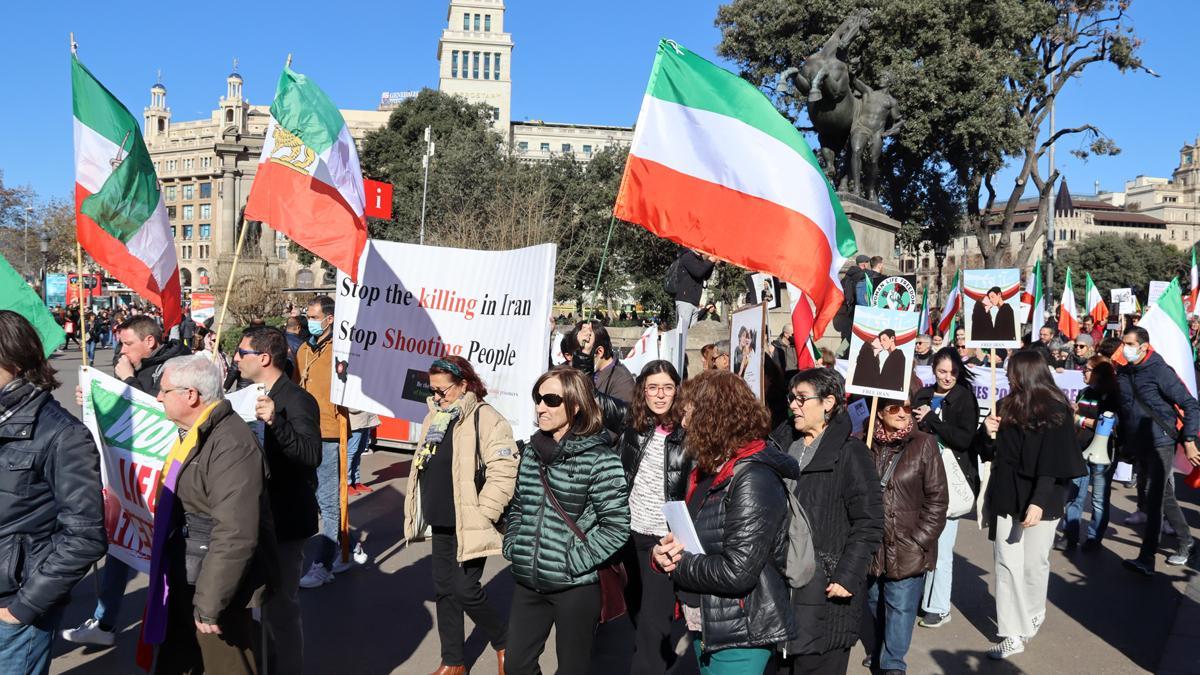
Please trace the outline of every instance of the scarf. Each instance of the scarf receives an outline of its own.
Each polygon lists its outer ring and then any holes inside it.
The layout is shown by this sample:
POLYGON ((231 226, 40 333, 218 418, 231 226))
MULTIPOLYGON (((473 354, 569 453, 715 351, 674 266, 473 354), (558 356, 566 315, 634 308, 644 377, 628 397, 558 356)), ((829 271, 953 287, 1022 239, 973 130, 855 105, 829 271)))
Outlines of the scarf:
POLYGON ((414 465, 418 471, 423 470, 426 464, 436 453, 438 447, 444 438, 451 424, 462 415, 461 399, 452 403, 450 409, 440 410, 435 413, 427 431, 424 445, 419 449, 414 457, 414 465))
POLYGON ((40 392, 39 388, 20 377, 16 377, 0 390, 0 425, 5 422, 29 400, 40 392))
POLYGON ((161 470, 154 519, 150 567, 150 578, 143 624, 137 652, 137 662, 149 671, 149 662, 143 663, 147 650, 152 661, 153 653, 147 646, 162 644, 166 634, 169 591, 167 572, 170 568, 167 553, 167 542, 178 526, 176 489, 182 466, 197 448, 199 439, 199 429, 207 420, 219 402, 215 402, 208 405, 185 434, 173 444, 161 470))
POLYGON ((913 431, 915 418, 910 416, 908 424, 903 428, 899 430, 888 430, 883 424, 877 424, 875 429, 874 436, 875 440, 886 445, 894 445, 898 444, 909 437, 913 431))

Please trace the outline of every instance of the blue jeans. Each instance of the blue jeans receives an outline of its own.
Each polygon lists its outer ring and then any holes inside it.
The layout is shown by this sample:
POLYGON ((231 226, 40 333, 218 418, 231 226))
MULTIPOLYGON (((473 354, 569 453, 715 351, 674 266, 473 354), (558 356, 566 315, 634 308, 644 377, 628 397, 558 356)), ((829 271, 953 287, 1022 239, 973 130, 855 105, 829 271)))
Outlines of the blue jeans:
POLYGON ((128 582, 133 575, 133 569, 117 558, 111 555, 106 555, 104 564, 99 573, 99 590, 93 618, 104 630, 113 630, 118 619, 128 582))
POLYGON ((924 574, 893 581, 882 577, 868 579, 868 618, 873 619, 874 648, 868 649, 868 653, 874 655, 877 668, 884 671, 893 670, 906 670, 905 657, 911 644, 912 634, 921 600, 924 581, 924 574), (882 608, 879 603, 881 594, 883 599, 882 608))
POLYGON ((938 556, 935 570, 925 573, 923 597, 921 605, 922 611, 927 614, 949 614, 951 609, 951 597, 953 573, 954 548, 958 529, 959 518, 948 519, 937 543, 938 556))
POLYGON ((0 668, 6 673, 19 673, 25 675, 45 675, 49 673, 52 643, 61 619, 61 609, 55 609, 31 624, 10 624, 0 621, 0 668))
POLYGON ((1089 473, 1074 480, 1069 495, 1064 516, 1066 540, 1072 544, 1079 543, 1079 525, 1088 495, 1089 484, 1091 488, 1092 515, 1087 530, 1087 540, 1102 541, 1109 522, 1109 505, 1111 486, 1111 477, 1115 469, 1115 462, 1108 465, 1093 464, 1088 462, 1089 473))
POLYGON ((86 352, 89 366, 94 362, 94 358, 97 345, 97 342, 93 339, 89 337, 89 339, 86 343, 86 352))
POLYGON ((318 486, 316 494, 321 518, 321 546, 316 561, 324 564, 327 569, 331 568, 338 549, 340 522, 340 478, 339 473, 340 447, 338 441, 322 441, 322 459, 317 471, 318 486))
POLYGON ((360 475, 360 466, 361 456, 369 445, 371 428, 365 428, 352 431, 348 440, 348 461, 347 484, 354 485, 359 483, 360 475))

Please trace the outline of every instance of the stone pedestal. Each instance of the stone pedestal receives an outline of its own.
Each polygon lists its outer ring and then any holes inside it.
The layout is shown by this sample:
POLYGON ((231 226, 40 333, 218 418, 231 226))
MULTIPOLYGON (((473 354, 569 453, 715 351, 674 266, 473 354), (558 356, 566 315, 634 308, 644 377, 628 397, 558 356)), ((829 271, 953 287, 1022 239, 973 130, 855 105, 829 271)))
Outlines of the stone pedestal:
POLYGON ((884 257, 884 274, 900 274, 899 261, 894 252, 900 223, 888 216, 880 205, 850 194, 838 192, 844 210, 850 222, 856 238, 859 254, 871 256, 878 255, 884 257))

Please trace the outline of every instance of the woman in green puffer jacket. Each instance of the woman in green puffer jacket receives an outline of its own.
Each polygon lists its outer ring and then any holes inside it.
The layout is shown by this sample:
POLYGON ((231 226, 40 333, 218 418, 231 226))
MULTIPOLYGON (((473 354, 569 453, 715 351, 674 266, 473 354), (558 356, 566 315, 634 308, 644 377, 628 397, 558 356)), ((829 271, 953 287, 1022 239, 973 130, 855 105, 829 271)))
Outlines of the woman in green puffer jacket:
POLYGON ((510 675, 540 672, 537 663, 552 625, 555 629, 559 673, 587 673, 592 643, 601 610, 601 594, 597 569, 617 553, 629 536, 630 521, 626 481, 619 456, 610 446, 589 379, 577 370, 559 366, 544 373, 532 388, 539 428, 522 453, 515 492, 506 521, 503 554, 511 563, 511 573, 516 581, 511 606, 505 668, 510 675), (543 486, 543 477, 562 509, 586 535, 586 542, 579 540, 554 507, 543 486))

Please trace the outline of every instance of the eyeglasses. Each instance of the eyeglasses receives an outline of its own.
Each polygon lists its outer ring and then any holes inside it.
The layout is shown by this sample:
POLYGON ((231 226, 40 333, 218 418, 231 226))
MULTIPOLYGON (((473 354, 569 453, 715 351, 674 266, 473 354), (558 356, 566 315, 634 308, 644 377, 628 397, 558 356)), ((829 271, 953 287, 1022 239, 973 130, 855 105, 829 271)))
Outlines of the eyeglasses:
POLYGON ((668 385, 646 385, 644 388, 645 394, 650 397, 655 397, 661 395, 666 396, 673 395, 676 390, 676 385, 670 384, 668 385))
POLYGON ((172 388, 164 389, 160 390, 160 394, 163 395, 167 394, 171 392, 184 390, 183 391, 194 389, 193 387, 174 387, 172 388))
POLYGON ((905 413, 911 413, 912 409, 912 405, 902 404, 892 404, 884 407, 882 411, 886 414, 898 414, 902 411, 905 413))
POLYGON ((264 352, 254 350, 250 350, 238 348, 237 353, 239 356, 244 357, 251 355, 260 355, 264 353, 264 352))
POLYGON ((561 395, 551 393, 543 395, 535 393, 533 397, 535 404, 544 404, 550 408, 555 408, 559 407, 563 404, 564 400, 561 395))
POLYGON ((441 389, 431 387, 431 391, 434 396, 438 398, 445 398, 448 392, 456 386, 456 384, 453 384, 441 389))
POLYGON ((809 400, 815 400, 825 398, 817 395, 806 396, 804 395, 799 395, 789 392, 786 397, 788 403, 798 402, 802 405, 809 400))

